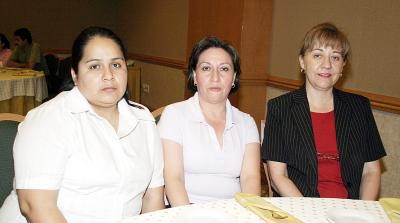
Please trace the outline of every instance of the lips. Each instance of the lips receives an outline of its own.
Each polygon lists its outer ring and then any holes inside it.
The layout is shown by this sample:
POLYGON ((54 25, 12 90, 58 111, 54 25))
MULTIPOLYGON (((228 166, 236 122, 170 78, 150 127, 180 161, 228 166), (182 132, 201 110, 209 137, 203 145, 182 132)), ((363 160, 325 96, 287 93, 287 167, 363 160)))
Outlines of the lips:
POLYGON ((101 89, 102 91, 109 92, 115 91, 117 88, 115 87, 105 87, 101 89))
POLYGON ((330 77, 333 75, 330 73, 320 73, 317 75, 324 77, 330 77))

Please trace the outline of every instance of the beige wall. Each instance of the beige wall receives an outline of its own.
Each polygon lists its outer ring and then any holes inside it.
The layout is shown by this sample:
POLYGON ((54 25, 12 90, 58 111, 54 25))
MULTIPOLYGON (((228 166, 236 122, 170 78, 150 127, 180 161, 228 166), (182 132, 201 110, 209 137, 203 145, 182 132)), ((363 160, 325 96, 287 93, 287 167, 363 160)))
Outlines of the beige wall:
POLYGON ((271 75, 295 79, 300 79, 298 60, 298 51, 302 38, 311 27, 321 22, 330 21, 334 23, 346 33, 351 43, 353 56, 344 74, 345 80, 342 87, 395 97, 400 97, 400 75, 398 67, 400 63, 400 44, 398 44, 400 37, 400 1, 396 0, 341 0, 329 1, 309 0, 305 1, 291 0, 274 1, 273 18, 273 34, 270 68, 271 75))
MULTIPOLYGON (((121 0, 118 16, 118 24, 117 29, 125 43, 130 53, 141 54, 149 56, 186 61, 186 51, 188 15, 188 0, 148 0, 144 1, 138 0, 121 0)), ((158 108, 174 102, 184 100, 184 95, 185 77, 182 71, 178 69, 136 61, 135 64, 141 68, 141 83, 149 85, 150 91, 147 93, 141 89, 141 103, 152 109, 158 108)))
MULTIPOLYGON (((383 158, 383 169, 381 191, 381 197, 400 197, 400 192, 399 188, 400 182, 400 164, 397 157, 400 157, 400 115, 398 114, 390 113, 377 110, 373 110, 374 117, 382 140, 387 154, 387 156, 383 158)), ((287 91, 272 87, 267 87, 267 100, 274 98, 288 92, 287 91)))
POLYGON ((118 4, 112 2, 107 0, 83 0, 79 1, 51 0, 43 0, 39 1, 23 0, 14 1, 6 0, 0 1, 0 15, 1 27, 0 32, 5 33, 13 46, 13 33, 17 28, 26 27, 31 30, 34 41, 36 41, 41 44, 44 49, 70 49, 73 41, 77 34, 85 27, 92 25, 97 25, 104 26, 115 29, 117 21, 116 19, 118 4))
POLYGON ((136 60, 135 65, 141 67, 141 81, 142 87, 145 83, 149 85, 149 93, 145 92, 141 89, 141 103, 149 107, 149 109, 155 109, 175 102, 184 100, 184 93, 183 89, 185 85, 186 77, 182 70, 141 62, 136 60))
POLYGON ((127 46, 130 53, 136 53, 173 59, 186 60, 186 47, 188 16, 188 0, 148 0, 144 1, 140 0, 120 0, 120 6, 118 16, 118 33, 121 33, 122 38, 127 46))

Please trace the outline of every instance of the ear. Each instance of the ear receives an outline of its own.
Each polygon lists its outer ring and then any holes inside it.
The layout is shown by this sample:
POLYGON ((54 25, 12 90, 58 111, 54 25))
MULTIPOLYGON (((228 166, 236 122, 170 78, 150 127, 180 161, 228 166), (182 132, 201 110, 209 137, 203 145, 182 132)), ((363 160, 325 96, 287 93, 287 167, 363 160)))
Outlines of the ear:
POLYGON ((77 86, 77 76, 74 70, 71 68, 71 75, 75 86, 77 86))
POLYGON ((299 55, 299 62, 301 69, 305 70, 303 69, 305 69, 304 60, 304 59, 302 55, 299 55))
POLYGON ((196 77, 196 73, 193 69, 192 73, 193 75, 193 84, 196 85, 197 85, 196 77))

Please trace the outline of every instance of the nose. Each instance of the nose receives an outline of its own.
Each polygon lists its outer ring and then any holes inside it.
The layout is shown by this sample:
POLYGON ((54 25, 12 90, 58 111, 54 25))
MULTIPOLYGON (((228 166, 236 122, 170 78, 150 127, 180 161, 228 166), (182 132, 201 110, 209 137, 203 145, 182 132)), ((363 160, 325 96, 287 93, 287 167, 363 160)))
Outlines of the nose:
POLYGON ((219 70, 218 69, 214 69, 211 74, 211 80, 214 81, 218 81, 220 77, 219 70))
POLYGON ((322 65, 323 67, 328 69, 331 68, 332 64, 331 63, 330 57, 324 57, 322 63, 322 65))
POLYGON ((105 66, 104 72, 103 75, 103 80, 112 80, 114 79, 114 75, 113 71, 109 66, 105 66))

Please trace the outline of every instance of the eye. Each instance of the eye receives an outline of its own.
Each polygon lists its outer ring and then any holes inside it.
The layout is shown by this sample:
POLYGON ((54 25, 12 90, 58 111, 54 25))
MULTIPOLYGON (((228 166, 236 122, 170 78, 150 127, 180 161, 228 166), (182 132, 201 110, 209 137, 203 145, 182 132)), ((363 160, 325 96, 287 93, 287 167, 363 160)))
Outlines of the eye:
POLYGON ((320 54, 315 54, 314 53, 313 58, 318 59, 322 57, 320 54))
POLYGON ((332 56, 332 59, 335 61, 341 61, 341 56, 332 56))
POLYGON ((92 64, 94 65, 90 65, 89 68, 91 70, 95 70, 100 69, 100 65, 98 64, 92 64))
POLYGON ((112 66, 114 68, 120 68, 123 66, 119 63, 113 63, 112 66))
POLYGON ((229 66, 222 66, 221 68, 220 66, 220 71, 222 71, 227 72, 231 70, 229 66))
POLYGON ((209 66, 202 66, 201 69, 203 71, 210 71, 211 69, 211 67, 209 66))

